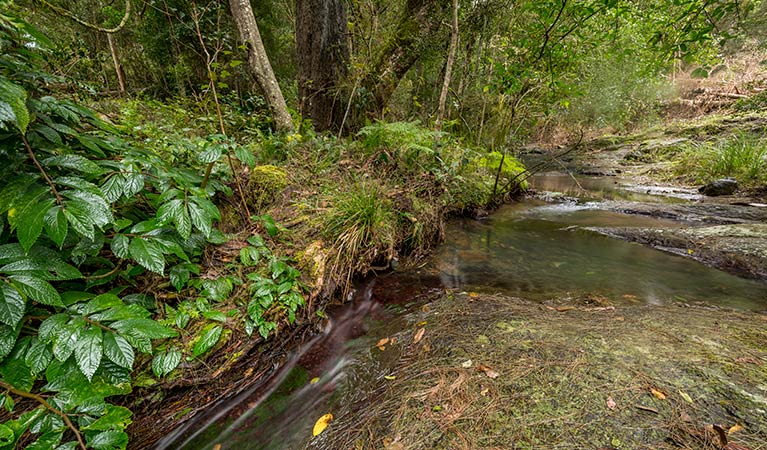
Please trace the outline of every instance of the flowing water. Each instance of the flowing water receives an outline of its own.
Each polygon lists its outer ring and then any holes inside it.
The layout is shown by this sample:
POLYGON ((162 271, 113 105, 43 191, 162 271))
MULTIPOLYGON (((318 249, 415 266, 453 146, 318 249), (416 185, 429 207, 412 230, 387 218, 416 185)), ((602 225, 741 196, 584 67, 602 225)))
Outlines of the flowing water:
POLYGON ((162 441, 157 448, 214 449, 272 449, 323 448, 319 443, 309 444, 314 423, 324 412, 344 410, 341 404, 376 401, 355 396, 355 392, 371 392, 363 386, 381 382, 390 361, 400 356, 394 351, 379 352, 372 359, 369 352, 377 346, 373 336, 389 336, 406 327, 408 315, 419 310, 431 293, 445 289, 508 294, 542 302, 554 299, 591 298, 603 304, 641 304, 700 303, 718 307, 745 310, 767 310, 767 285, 743 279, 707 267, 689 259, 602 236, 583 227, 676 227, 676 222, 599 210, 599 199, 617 199, 633 201, 688 201, 695 193, 662 191, 664 196, 653 195, 657 190, 623 186, 615 178, 573 178, 550 173, 530 180, 533 187, 581 199, 552 203, 532 199, 503 207, 485 221, 462 220, 450 224, 447 239, 428 266, 405 273, 394 273, 362 284, 353 303, 330 314, 332 319, 326 332, 308 344, 268 381, 213 407, 206 416, 188 423, 162 441))

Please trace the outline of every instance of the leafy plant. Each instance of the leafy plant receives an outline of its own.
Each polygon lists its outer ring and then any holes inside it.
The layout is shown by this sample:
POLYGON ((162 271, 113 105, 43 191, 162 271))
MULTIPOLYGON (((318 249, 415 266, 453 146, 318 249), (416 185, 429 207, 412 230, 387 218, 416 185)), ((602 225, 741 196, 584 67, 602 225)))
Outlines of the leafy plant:
POLYGON ((749 133, 741 133, 712 142, 689 144, 687 148, 683 150, 679 162, 674 169, 676 173, 698 183, 704 183, 720 177, 733 177, 746 186, 767 183, 767 142, 759 137, 749 133))

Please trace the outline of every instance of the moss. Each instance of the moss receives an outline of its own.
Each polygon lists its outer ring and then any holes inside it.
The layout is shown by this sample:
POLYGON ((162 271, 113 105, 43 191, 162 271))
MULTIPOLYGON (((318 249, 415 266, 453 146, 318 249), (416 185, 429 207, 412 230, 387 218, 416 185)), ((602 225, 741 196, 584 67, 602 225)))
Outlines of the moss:
POLYGON ((284 169, 271 165, 256 166, 251 172, 249 183, 249 200, 254 212, 259 212, 274 202, 279 194, 288 186, 288 174, 284 169))

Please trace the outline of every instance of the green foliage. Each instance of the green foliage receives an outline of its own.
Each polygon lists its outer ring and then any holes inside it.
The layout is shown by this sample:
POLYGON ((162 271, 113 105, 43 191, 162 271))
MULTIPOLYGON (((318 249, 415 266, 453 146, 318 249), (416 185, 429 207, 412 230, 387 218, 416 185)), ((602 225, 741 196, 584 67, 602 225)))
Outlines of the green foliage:
POLYGON ((255 211, 259 211, 271 204, 277 197, 288 185, 288 177, 287 173, 284 169, 271 165, 260 165, 255 167, 251 170, 249 183, 250 197, 250 203, 253 207, 255 211))
POLYGON ((369 152, 375 153, 378 161, 384 164, 389 164, 409 172, 428 171, 435 168, 439 161, 439 156, 433 148, 442 134, 420 126, 418 122, 385 122, 379 121, 361 129, 357 136, 362 138, 363 147, 369 152))
POLYGON ((674 169, 675 173, 697 183, 705 183, 717 178, 730 177, 737 179, 743 186, 754 186, 767 184, 767 141, 759 136, 746 133, 741 133, 715 141, 695 144, 690 144, 682 151, 679 162, 674 169))

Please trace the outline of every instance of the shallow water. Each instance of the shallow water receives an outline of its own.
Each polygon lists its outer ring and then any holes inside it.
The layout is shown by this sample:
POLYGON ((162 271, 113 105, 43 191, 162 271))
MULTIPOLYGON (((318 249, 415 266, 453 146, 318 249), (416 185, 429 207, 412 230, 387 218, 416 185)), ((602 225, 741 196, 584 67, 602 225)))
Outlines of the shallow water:
POLYGON ((354 302, 330 314, 333 319, 326 332, 309 343, 266 383, 212 407, 205 418, 189 422, 159 444, 157 449, 270 449, 325 448, 322 437, 311 439, 313 422, 326 412, 352 408, 349 404, 376 401, 354 393, 373 391, 368 386, 384 383, 391 362, 400 356, 395 350, 378 351, 375 339, 404 330, 430 293, 446 288, 492 293, 498 292, 541 301, 575 298, 597 298, 603 304, 668 304, 673 302, 696 303, 745 310, 767 310, 767 286, 703 266, 693 260, 603 236, 582 227, 637 226, 679 226, 671 221, 599 210, 597 200, 678 201, 667 197, 627 191, 614 178, 581 178, 576 182, 566 175, 548 175, 531 179, 532 186, 578 196, 581 200, 552 204, 533 199, 501 208, 489 219, 481 221, 465 220, 451 223, 444 243, 430 265, 413 272, 388 274, 360 287, 354 302))

